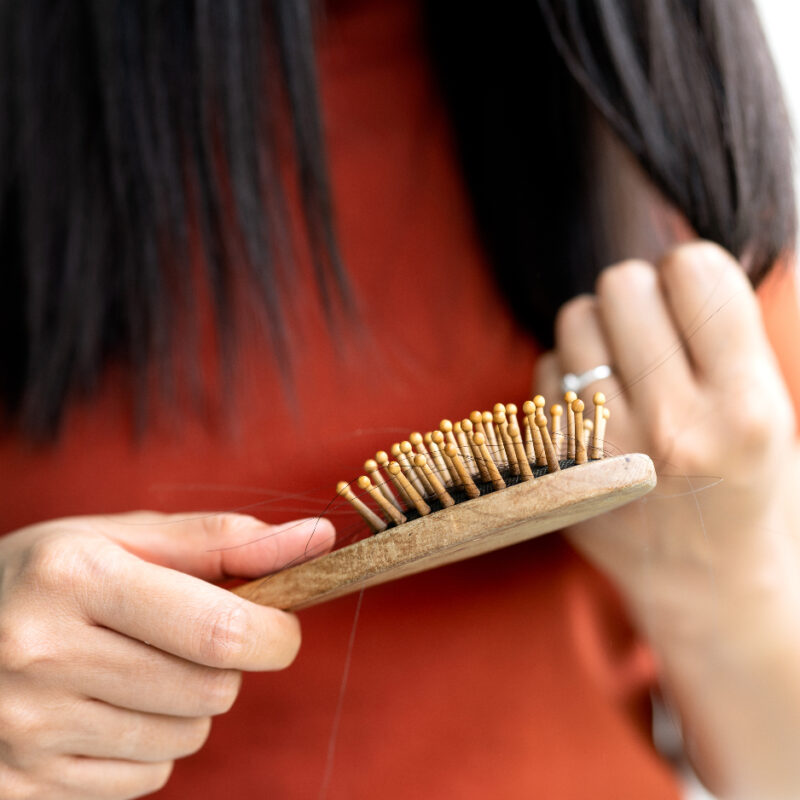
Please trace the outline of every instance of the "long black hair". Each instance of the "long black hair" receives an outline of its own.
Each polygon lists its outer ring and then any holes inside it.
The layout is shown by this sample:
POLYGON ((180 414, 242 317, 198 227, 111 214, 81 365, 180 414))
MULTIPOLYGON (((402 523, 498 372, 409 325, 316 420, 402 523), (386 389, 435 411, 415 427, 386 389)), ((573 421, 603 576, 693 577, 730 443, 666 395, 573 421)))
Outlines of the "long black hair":
POLYGON ((598 169, 591 133, 597 113, 622 140, 658 189, 682 212, 700 237, 716 241, 738 256, 748 255, 750 279, 757 284, 779 257, 794 247, 796 216, 791 167, 790 130, 780 87, 753 3, 718 0, 541 0, 537 3, 493 5, 491 14, 454 2, 428 2, 431 47, 459 135, 462 159, 484 240, 515 311, 545 346, 551 344, 554 315, 561 304, 578 293, 592 291, 597 272, 609 263, 612 242, 603 227, 614 222, 596 212, 598 169), (457 18, 459 35, 450 35, 457 18))
MULTIPOLYGON (((121 359, 140 386, 155 363, 168 363, 174 344, 174 319, 191 313, 190 227, 200 228, 204 266, 223 332, 229 328, 233 271, 242 269, 260 290, 276 353, 285 353, 280 299, 292 280, 285 231, 287 182, 297 191, 320 290, 329 308, 346 297, 346 276, 337 253, 315 72, 313 0, 0 0, 0 253, 0 400, 5 420, 34 435, 55 433, 70 398, 93 389, 107 364, 121 359)), ((603 263, 602 232, 587 203, 593 178, 591 151, 586 144, 591 109, 598 111, 699 234, 752 257, 751 275, 756 281, 794 240, 794 214, 788 128, 776 77, 751 3, 716 0, 539 0, 538 4, 496 3, 487 12, 450 0, 432 0, 424 6, 430 52, 450 109, 478 223, 499 279, 520 319, 547 344, 555 311, 562 301, 589 287, 603 263)))

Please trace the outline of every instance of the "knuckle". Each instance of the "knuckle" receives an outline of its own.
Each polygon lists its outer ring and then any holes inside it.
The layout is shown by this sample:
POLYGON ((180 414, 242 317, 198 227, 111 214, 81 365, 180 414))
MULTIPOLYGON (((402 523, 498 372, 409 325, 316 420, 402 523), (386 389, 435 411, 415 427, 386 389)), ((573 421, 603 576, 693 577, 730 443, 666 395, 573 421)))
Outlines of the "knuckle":
POLYGON ((677 447, 684 447, 688 443, 679 439, 681 427, 677 425, 672 413, 668 407, 659 406, 651 411, 648 417, 648 431, 650 443, 650 450, 654 458, 661 460, 682 460, 682 456, 675 451, 677 447))
POLYGON ((750 375, 748 380, 742 380, 736 390, 729 393, 725 400, 723 416, 725 426, 729 434, 728 441, 730 447, 734 447, 748 458, 757 458, 764 455, 770 451, 774 443, 791 430, 792 412, 787 395, 775 391, 768 380, 761 380, 755 375, 750 375))
POLYGON ((0 763, 0 796, 5 800, 34 800, 41 796, 39 787, 31 779, 21 772, 4 763, 0 763))
POLYGON ((622 290, 629 290, 633 288, 639 288, 648 289, 657 283, 657 273, 654 266, 649 262, 638 259, 627 259, 606 268, 599 275, 596 284, 596 292, 600 298, 613 294, 617 294, 622 290))
POLYGON ((697 429, 685 421, 695 419, 701 412, 696 400, 686 399, 683 405, 677 408, 672 404, 659 404, 648 412, 647 427, 648 452, 654 461, 686 474, 703 474, 709 470, 717 469, 709 457, 711 453, 703 438, 697 434, 697 429))
POLYGON ((697 240, 676 245, 666 253, 664 260, 679 267, 694 262, 708 262, 727 263, 732 266, 738 264, 733 256, 719 244, 708 240, 697 240))
POLYGON ((55 535, 42 537, 33 542, 28 551, 25 565, 24 574, 32 581, 39 586, 49 589, 71 583, 79 572, 80 549, 60 536, 55 535))
POLYGON ((55 655, 51 637, 45 635, 36 628, 30 621, 20 622, 6 622, 0 621, 0 671, 15 674, 30 672, 34 667, 54 660, 55 655))
POLYGON ((230 710, 238 695, 241 684, 241 674, 233 670, 207 670, 202 687, 198 693, 198 697, 203 713, 213 716, 225 713, 230 710))
POLYGON ((29 582, 38 588, 53 592, 61 592, 83 585, 99 583, 109 571, 109 548, 99 547, 97 541, 88 546, 77 537, 54 534, 41 537, 31 544, 27 554, 23 572, 29 582))
POLYGON ((688 403, 681 413, 676 413, 675 409, 661 408, 653 413, 650 423, 649 436, 650 447, 648 451, 656 463, 660 463, 683 475, 694 475, 719 474, 723 471, 718 450, 710 445, 706 434, 695 426, 688 424, 684 420, 698 418, 702 414, 699 404, 688 403))
POLYGON ((5 759, 16 765, 24 765, 32 763, 35 759, 35 754, 45 748, 47 736, 50 727, 36 704, 24 702, 5 693, 0 700, 0 728, 5 759))
POLYGON ((244 530, 252 530, 253 525, 257 524, 257 520, 249 515, 237 513, 219 513, 204 517, 202 521, 205 536, 213 543, 232 539, 244 530))
POLYGON ((199 642, 199 651, 204 661, 212 666, 225 667, 232 664, 236 664, 248 646, 249 616, 244 606, 226 601, 210 611, 200 625, 198 630, 199 642))
POLYGON ((735 437, 740 449, 752 457, 757 457, 768 451, 776 435, 773 419, 763 412, 759 413, 755 410, 752 412, 745 406, 735 411, 729 422, 729 430, 735 437))
POLYGON ((738 261, 726 250, 714 242, 703 240, 678 245, 667 252, 662 259, 659 266, 659 270, 662 276, 668 280, 692 280, 697 273, 711 269, 738 281, 744 281, 744 273, 738 261))
POLYGON ((555 328, 556 340, 560 342, 577 334, 585 328, 585 321, 588 314, 595 313, 596 305, 596 298, 588 294, 582 294, 573 298, 560 307, 556 315, 555 328))

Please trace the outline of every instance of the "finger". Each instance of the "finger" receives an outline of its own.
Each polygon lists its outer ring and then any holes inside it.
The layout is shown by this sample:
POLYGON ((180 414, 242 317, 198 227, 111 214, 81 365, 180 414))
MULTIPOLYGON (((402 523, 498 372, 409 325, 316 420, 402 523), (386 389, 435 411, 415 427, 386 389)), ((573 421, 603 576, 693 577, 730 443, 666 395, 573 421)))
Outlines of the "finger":
POLYGON ((658 273, 653 266, 645 262, 630 260, 604 270, 597 282, 598 308, 600 323, 606 335, 618 380, 631 400, 646 412, 662 402, 666 390, 673 394, 683 388, 691 387, 695 383, 681 334, 676 327, 661 289, 658 273))
POLYGON ((686 343, 691 360, 699 376, 715 373, 738 373, 741 364, 758 357, 768 348, 757 300, 742 268, 727 252, 712 243, 696 242, 675 248, 660 262, 659 270, 671 312, 686 343))
POLYGON ((145 562, 122 550, 114 550, 94 563, 91 590, 82 592, 79 601, 88 620, 195 663, 223 669, 270 670, 285 668, 294 659, 300 642, 299 625, 295 617, 275 609, 256 605, 220 588, 179 572, 145 562))
POLYGON ((237 697, 241 683, 241 674, 236 670, 217 669, 190 662, 102 627, 93 627, 84 631, 85 639, 72 638, 74 645, 66 650, 58 662, 46 661, 37 672, 37 679, 80 696, 101 701, 120 708, 174 716, 194 717, 213 716, 227 712, 237 697))
POLYGON ((123 800, 141 797, 154 793, 165 785, 172 771, 173 762, 150 763, 111 759, 98 759, 75 756, 66 756, 52 761, 42 779, 49 782, 57 792, 40 796, 53 797, 65 800, 103 800, 107 799, 123 800))
POLYGON ((159 762, 180 758, 197 752, 207 740, 211 724, 210 717, 191 718, 141 713, 117 708, 101 702, 87 700, 73 705, 70 713, 63 713, 59 719, 59 727, 62 732, 54 731, 52 737, 57 740, 51 749, 71 755, 107 759, 124 759, 132 761, 159 762))
POLYGON ((226 513, 186 514, 161 514, 153 512, 135 512, 105 517, 103 532, 133 553, 146 560, 212 581, 233 577, 253 578, 262 576, 326 552, 333 544, 335 533, 332 523, 321 517, 305 519, 274 526, 247 515, 226 513))
MULTIPOLYGON (((591 295, 580 295, 567 303, 560 309, 556 319, 556 348, 561 374, 571 373, 580 374, 591 368, 601 365, 609 365, 613 367, 613 357, 606 343, 605 335, 600 323, 596 298, 591 295)), ((620 393, 619 383, 612 377, 592 382, 582 394, 585 401, 598 391, 604 392, 610 401, 620 393)))
MULTIPOLYGON (((539 357, 536 366, 536 375, 532 395, 541 394, 551 408, 553 404, 562 402, 560 383, 563 373, 556 353, 551 351, 539 357)), ((551 431, 551 437, 558 453, 566 453, 568 449, 567 438, 567 432, 564 425, 559 425, 559 429, 551 431)))
POLYGON ((4 758, 0 763, 0 796, 8 800, 27 800, 41 795, 41 788, 40 781, 21 770, 11 767, 4 758))
POLYGON ((542 394, 549 403, 560 402, 560 382, 562 375, 561 369, 557 355, 553 350, 539 357, 536 364, 536 372, 531 395, 542 394))
POLYGON ((608 364, 615 370, 610 377, 590 383, 582 394, 582 399, 588 405, 597 391, 602 392, 606 397, 607 407, 612 413, 612 423, 605 436, 604 448, 608 453, 646 452, 646 442, 641 424, 635 419, 624 386, 616 375, 615 358, 607 346, 605 333, 600 322, 597 297, 590 295, 583 295, 573 299, 560 310, 556 322, 556 337, 559 372, 558 379, 567 372, 579 374, 598 365, 608 364))

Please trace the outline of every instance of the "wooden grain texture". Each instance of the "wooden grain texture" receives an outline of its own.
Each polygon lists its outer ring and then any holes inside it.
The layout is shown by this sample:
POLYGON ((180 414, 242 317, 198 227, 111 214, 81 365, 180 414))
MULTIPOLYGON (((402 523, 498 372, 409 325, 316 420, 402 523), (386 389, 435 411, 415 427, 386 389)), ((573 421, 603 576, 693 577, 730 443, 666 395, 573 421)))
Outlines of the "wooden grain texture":
POLYGON ((289 610, 297 610, 368 587, 501 548, 554 531, 621 506, 650 491, 656 484, 655 468, 648 456, 640 454, 631 454, 583 464, 509 487, 408 522, 316 559, 248 583, 233 590, 239 595, 254 602, 289 610))

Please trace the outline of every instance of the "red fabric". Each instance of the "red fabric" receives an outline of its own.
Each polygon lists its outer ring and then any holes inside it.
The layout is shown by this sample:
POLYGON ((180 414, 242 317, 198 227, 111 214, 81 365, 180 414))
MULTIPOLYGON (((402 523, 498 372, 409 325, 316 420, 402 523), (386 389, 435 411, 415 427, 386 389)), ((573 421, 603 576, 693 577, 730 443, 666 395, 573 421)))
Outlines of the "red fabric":
POLYGON ((790 395, 794 402, 796 420, 800 421, 800 354, 797 350, 800 346, 800 292, 798 288, 798 266, 793 260, 788 263, 782 263, 771 273, 760 288, 758 293, 764 315, 766 331, 774 349, 790 395))
MULTIPOLYGON (((7 532, 32 521, 68 515, 150 508, 165 510, 243 508, 272 522, 320 513, 339 479, 351 478, 365 458, 408 432, 501 400, 521 401, 528 393, 536 347, 515 325, 491 281, 474 232, 442 107, 433 89, 410 6, 402 2, 345 5, 328 31, 321 58, 332 171, 345 259, 361 303, 364 331, 343 336, 341 356, 329 335, 307 273, 301 272, 304 303, 294 309, 291 325, 297 378, 296 397, 287 403, 268 346, 251 330, 242 337, 232 416, 161 413, 140 441, 132 433, 125 382, 112 372, 97 396, 73 408, 61 442, 40 450, 15 437, 0 441, 0 527, 7 532)), ((181 762, 160 798, 317 797, 325 784, 328 798, 454 797, 465 798, 678 798, 678 787, 648 739, 648 689, 653 680, 652 660, 629 626, 612 589, 556 535, 509 550, 367 591, 363 598, 332 762, 326 762, 356 602, 353 596, 301 613, 305 644, 295 664, 283 674, 248 675, 234 711, 216 721, 210 741, 198 755, 181 762)))

